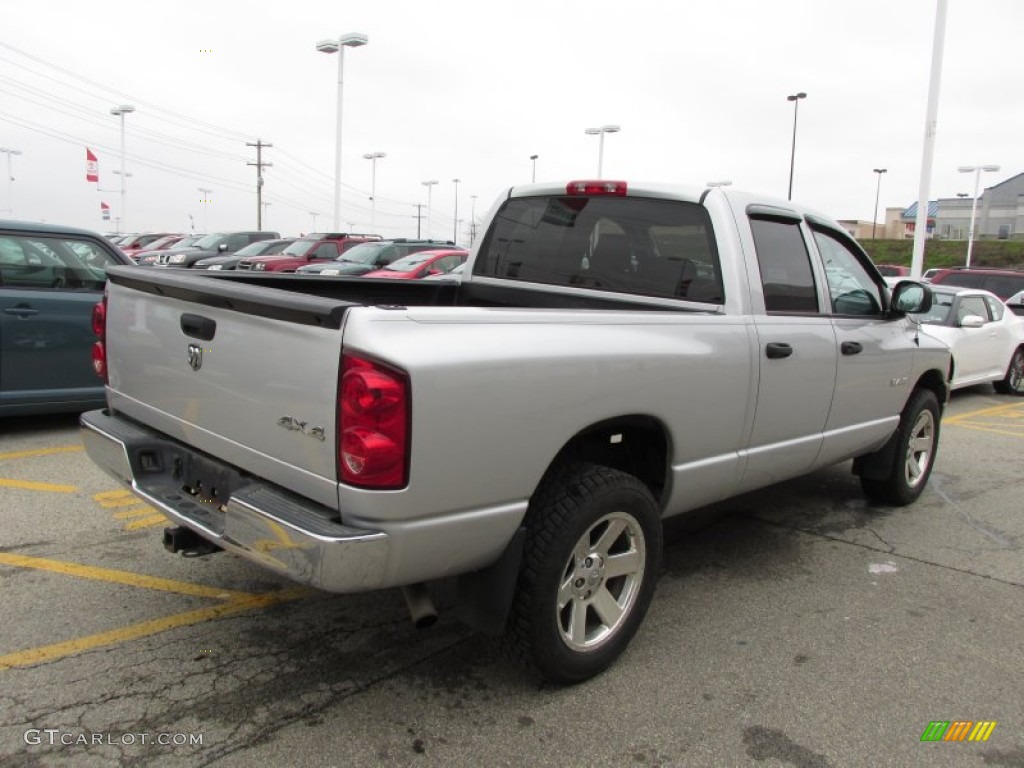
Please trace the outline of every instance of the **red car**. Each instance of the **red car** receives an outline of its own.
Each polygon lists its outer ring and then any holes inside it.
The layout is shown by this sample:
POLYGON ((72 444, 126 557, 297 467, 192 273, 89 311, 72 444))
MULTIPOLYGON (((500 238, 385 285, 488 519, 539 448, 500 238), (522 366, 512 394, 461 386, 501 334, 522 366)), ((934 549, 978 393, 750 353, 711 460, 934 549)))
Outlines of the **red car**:
POLYGON ((363 277, 372 278, 419 279, 429 276, 446 274, 465 262, 469 251, 453 249, 437 249, 420 251, 401 258, 379 270, 368 272, 363 277))
POLYGON ((343 233, 312 233, 296 240, 279 254, 246 258, 238 262, 236 269, 241 271, 294 272, 300 267, 313 263, 320 263, 336 259, 348 249, 360 243, 381 240, 380 236, 374 235, 343 233))
POLYGON ((147 233, 129 237, 119 242, 117 245, 126 255, 133 257, 140 251, 147 248, 153 243, 167 237, 174 233, 147 233))

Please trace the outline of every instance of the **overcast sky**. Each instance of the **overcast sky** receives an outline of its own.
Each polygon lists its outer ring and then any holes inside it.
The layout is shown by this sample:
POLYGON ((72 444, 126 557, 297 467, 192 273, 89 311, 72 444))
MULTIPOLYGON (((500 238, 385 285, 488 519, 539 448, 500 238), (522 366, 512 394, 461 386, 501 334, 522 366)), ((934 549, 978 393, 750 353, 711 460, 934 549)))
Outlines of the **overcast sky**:
MULTIPOLYGON (((530 181, 534 153, 538 181, 595 177, 599 138, 583 133, 588 128, 617 123, 623 130, 605 137, 604 177, 691 185, 730 179, 737 188, 786 197, 794 110, 786 95, 807 92, 799 108, 793 197, 836 218, 872 219, 878 168, 883 168, 880 208, 909 205, 918 193, 937 0, 517 0, 510 2, 371 0, 301 0, 273 4, 214 1, 84 3, 79 0, 4 0, 0 42, 0 146, 22 150, 13 160, 13 196, 0 184, 0 208, 14 208, 14 217, 113 231, 100 217, 101 200, 120 216, 120 122, 109 110, 119 103, 137 107, 125 121, 128 182, 125 229, 181 231, 191 214, 198 232, 256 227, 255 152, 246 141, 266 141, 265 228, 292 235, 312 230, 332 228, 337 57, 316 51, 316 41, 350 32, 368 34, 369 44, 345 52, 342 229, 371 230, 371 164, 362 154, 386 152, 377 163, 375 230, 387 236, 416 236, 416 203, 422 204, 426 237, 427 180, 437 179, 431 195, 431 236, 453 237, 457 184, 461 240, 473 208, 480 219, 504 187, 530 181), (100 185, 85 180, 85 147, 99 157, 100 185), (205 205, 199 187, 213 189, 205 205)), ((973 191, 973 177, 956 172, 959 165, 1000 164, 1001 172, 982 176, 983 188, 1024 171, 1024 98, 1020 60, 1023 0, 949 0, 931 199, 973 191)))

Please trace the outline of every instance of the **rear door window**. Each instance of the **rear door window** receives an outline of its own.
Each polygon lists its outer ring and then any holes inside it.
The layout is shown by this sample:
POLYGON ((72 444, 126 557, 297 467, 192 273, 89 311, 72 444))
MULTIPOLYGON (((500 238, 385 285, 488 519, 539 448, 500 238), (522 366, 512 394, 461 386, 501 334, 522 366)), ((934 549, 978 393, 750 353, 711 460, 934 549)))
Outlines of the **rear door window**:
POLYGON ((819 313, 817 291, 807 247, 798 220, 763 218, 751 218, 750 222, 761 276, 766 310, 770 313, 793 314, 819 313))

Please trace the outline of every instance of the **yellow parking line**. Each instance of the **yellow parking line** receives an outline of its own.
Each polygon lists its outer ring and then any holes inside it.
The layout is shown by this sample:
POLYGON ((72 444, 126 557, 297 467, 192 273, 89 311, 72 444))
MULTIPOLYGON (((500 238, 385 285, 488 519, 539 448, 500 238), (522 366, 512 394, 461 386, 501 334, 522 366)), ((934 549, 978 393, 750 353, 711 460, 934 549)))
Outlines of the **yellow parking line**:
POLYGON ((975 424, 958 422, 951 425, 958 427, 976 431, 992 433, 1017 437, 1024 437, 1024 432, 1016 432, 998 429, 993 427, 975 424))
POLYGON ((137 500, 136 503, 142 505, 135 508, 123 510, 116 512, 111 515, 116 519, 128 519, 134 517, 150 516, 154 511, 151 506, 143 504, 137 500))
POLYGON ((70 452, 76 452, 84 450, 83 445, 72 445, 45 449, 40 449, 7 453, 0 454, 0 460, 26 458, 51 455, 70 452))
POLYGON ((25 481, 0 478, 0 487, 9 487, 18 489, 31 490, 60 493, 73 493, 78 490, 77 486, 25 481))
POLYGON ((93 499, 102 503, 103 500, 124 498, 129 497, 135 497, 131 490, 124 489, 118 489, 120 490, 109 491, 97 493, 93 495, 93 499))
POLYGON ((180 627, 188 626, 254 609, 301 598, 310 592, 306 587, 238 598, 213 606, 146 621, 72 640, 20 651, 0 656, 0 671, 16 667, 21 667, 55 660, 101 647, 138 639, 180 627))
POLYGON ((148 517, 133 521, 125 525, 123 530, 128 531, 136 530, 157 525, 168 522, 167 518, 163 514, 157 513, 148 517))
POLYGON ((153 589, 191 596, 219 599, 246 599, 252 597, 252 593, 211 587, 203 585, 149 576, 123 571, 8 553, 0 553, 0 564, 41 570, 65 574, 81 578, 116 583, 131 586, 153 589))
POLYGON ((1024 404, 1018 403, 1009 404, 991 407, 953 416, 950 416, 943 420, 945 424, 955 424, 959 422, 971 420, 981 416, 986 416, 1000 414, 1009 411, 1024 407, 1024 404))
POLYGON ((101 507, 106 508, 126 507, 143 503, 140 499, 132 494, 131 496, 123 498, 104 500, 99 500, 98 502, 101 507))

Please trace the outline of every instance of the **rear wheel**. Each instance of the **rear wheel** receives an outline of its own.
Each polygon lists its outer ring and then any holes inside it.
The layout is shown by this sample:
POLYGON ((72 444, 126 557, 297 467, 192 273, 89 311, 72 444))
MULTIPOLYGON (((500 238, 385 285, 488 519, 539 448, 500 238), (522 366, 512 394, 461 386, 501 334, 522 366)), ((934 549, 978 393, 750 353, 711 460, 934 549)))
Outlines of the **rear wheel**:
POLYGON ((1024 349, 1018 348, 1014 353, 1008 366, 1005 377, 1001 381, 993 383, 995 388, 1000 393, 1018 396, 1024 396, 1024 349))
POLYGON ((518 586, 504 640, 507 649, 553 683, 578 683, 603 671, 624 651, 643 619, 654 591, 662 543, 660 513, 648 488, 634 476, 601 465, 572 464, 552 473, 534 497, 527 519, 527 536, 518 586))
POLYGON ((924 490, 933 467, 939 438, 940 411, 937 398, 931 390, 918 389, 911 397, 904 409, 895 438, 896 446, 888 476, 880 479, 861 476, 862 487, 870 498, 897 506, 905 506, 916 500, 924 490))

